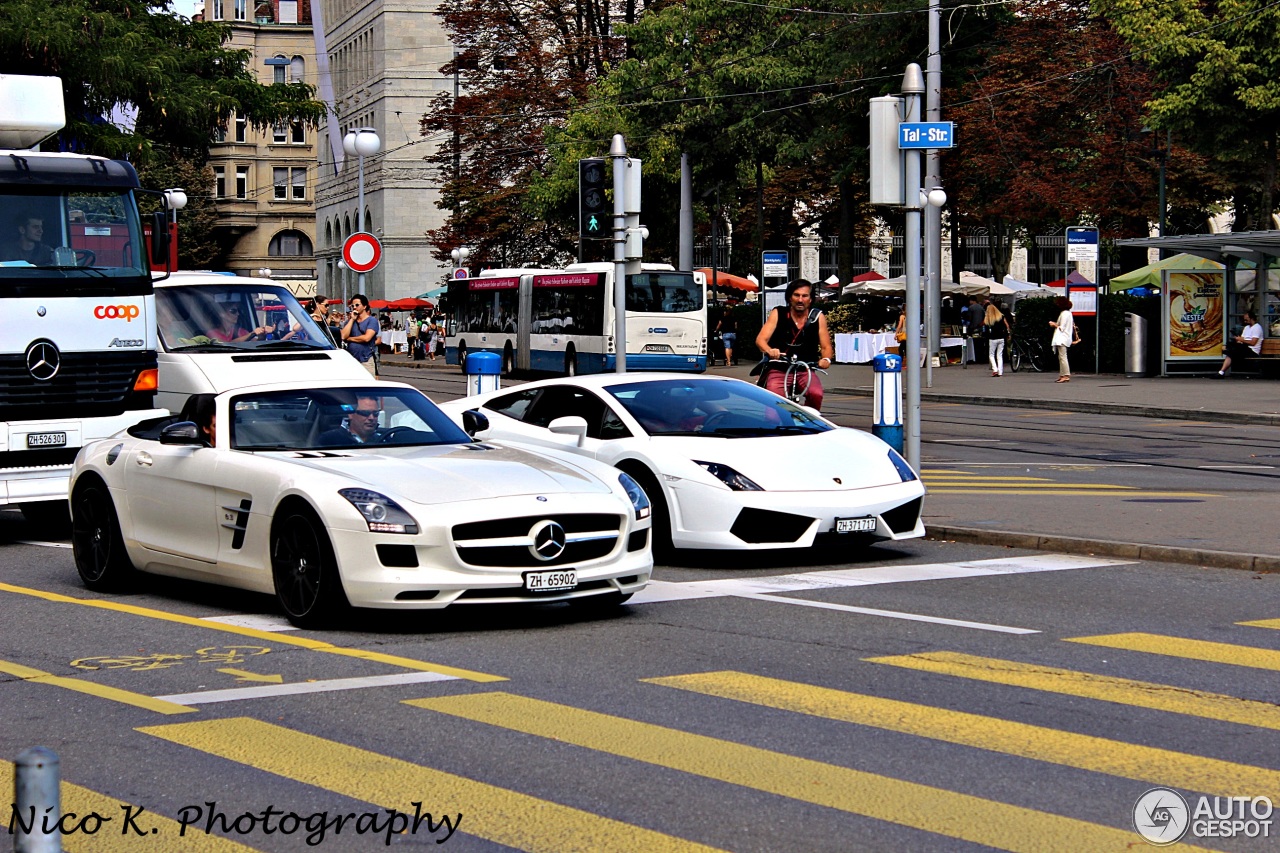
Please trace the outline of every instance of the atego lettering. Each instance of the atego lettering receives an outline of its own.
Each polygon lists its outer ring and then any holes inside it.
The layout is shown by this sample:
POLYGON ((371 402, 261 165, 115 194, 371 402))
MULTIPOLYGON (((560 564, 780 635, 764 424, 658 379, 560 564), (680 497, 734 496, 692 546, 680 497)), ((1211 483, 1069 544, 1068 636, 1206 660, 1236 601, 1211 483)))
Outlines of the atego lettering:
POLYGON ((99 319, 125 319, 128 323, 140 315, 140 309, 135 305, 99 305, 94 308, 93 315, 99 319))

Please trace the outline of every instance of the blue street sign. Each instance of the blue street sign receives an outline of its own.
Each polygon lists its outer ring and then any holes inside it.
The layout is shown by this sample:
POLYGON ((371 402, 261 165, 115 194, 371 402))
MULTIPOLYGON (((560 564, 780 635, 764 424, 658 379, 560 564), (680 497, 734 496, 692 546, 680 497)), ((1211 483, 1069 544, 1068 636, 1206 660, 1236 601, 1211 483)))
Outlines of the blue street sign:
POLYGON ((1097 227, 1068 227, 1065 232, 1066 240, 1067 258, 1068 262, 1075 261, 1097 262, 1098 258, 1099 233, 1097 227))
POLYGON ((762 252, 762 274, 764 278, 788 278, 788 270, 789 251, 781 250, 767 250, 762 252))
POLYGON ((941 149, 954 147, 955 141, 954 122, 907 122, 899 124, 899 149, 941 149))

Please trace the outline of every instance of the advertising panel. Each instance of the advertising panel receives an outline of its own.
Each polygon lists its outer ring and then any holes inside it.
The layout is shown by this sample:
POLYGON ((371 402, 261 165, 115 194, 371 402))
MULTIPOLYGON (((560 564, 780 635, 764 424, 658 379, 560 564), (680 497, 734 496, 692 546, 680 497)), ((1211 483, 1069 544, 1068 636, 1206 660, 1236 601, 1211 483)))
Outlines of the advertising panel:
POLYGON ((1187 272, 1167 271, 1165 275, 1165 285, 1163 292, 1166 336, 1164 357, 1169 360, 1222 359, 1224 345, 1225 287, 1225 272, 1187 272))

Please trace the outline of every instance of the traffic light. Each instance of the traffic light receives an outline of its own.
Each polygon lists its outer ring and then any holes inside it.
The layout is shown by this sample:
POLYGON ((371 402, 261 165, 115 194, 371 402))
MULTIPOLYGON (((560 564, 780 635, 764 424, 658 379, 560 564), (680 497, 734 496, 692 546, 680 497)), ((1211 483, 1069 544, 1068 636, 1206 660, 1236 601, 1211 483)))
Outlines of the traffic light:
POLYGON ((611 219, 607 212, 606 185, 606 160, 602 158, 587 158, 579 160, 579 213, 580 235, 581 240, 596 239, 607 239, 612 236, 611 219))

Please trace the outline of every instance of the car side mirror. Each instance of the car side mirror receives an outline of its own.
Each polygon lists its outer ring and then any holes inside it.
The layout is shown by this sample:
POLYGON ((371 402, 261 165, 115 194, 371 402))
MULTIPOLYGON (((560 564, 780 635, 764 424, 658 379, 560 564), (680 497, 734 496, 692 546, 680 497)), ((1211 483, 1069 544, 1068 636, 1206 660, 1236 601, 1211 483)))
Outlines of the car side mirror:
POLYGON ((201 446, 205 444, 204 436, 196 423, 188 421, 170 424, 162 429, 159 436, 159 443, 167 445, 178 445, 201 446))
POLYGON ((490 426, 488 418, 477 410, 473 409, 464 411, 462 415, 463 427, 466 433, 473 437, 479 432, 487 431, 490 426))
POLYGON ((567 416, 553 419, 548 426, 549 431, 555 434, 577 436, 577 447, 582 447, 587 433, 588 426, 586 420, 579 416, 567 416))

